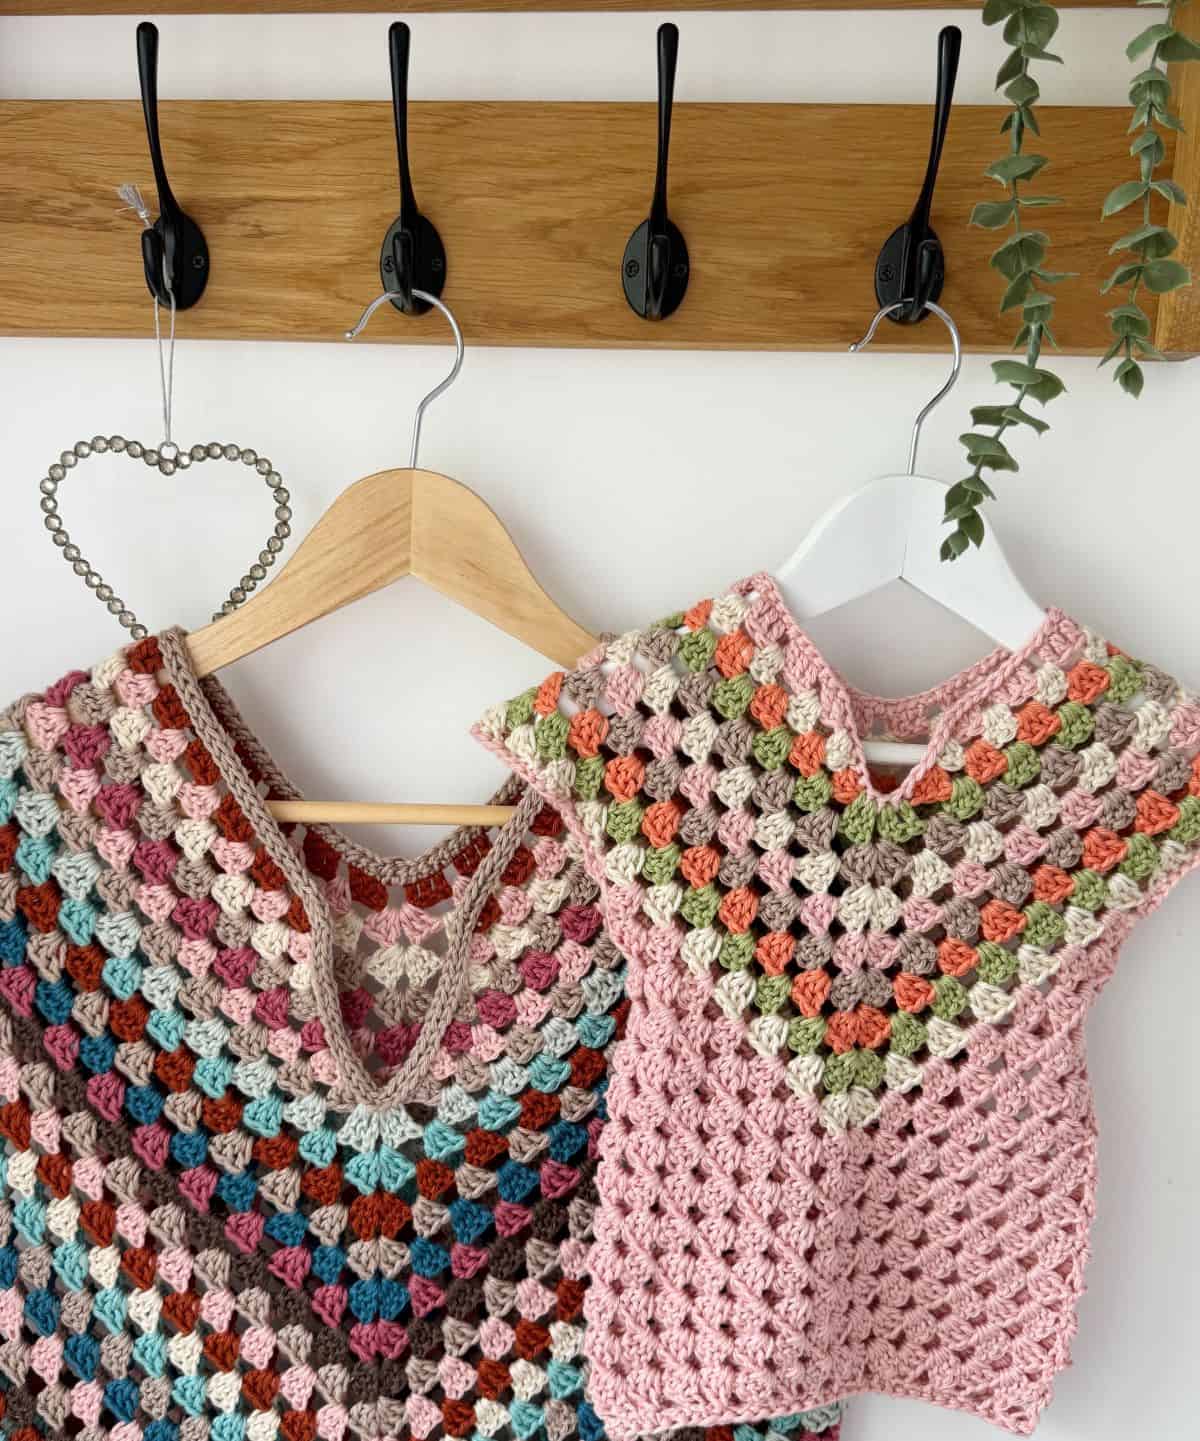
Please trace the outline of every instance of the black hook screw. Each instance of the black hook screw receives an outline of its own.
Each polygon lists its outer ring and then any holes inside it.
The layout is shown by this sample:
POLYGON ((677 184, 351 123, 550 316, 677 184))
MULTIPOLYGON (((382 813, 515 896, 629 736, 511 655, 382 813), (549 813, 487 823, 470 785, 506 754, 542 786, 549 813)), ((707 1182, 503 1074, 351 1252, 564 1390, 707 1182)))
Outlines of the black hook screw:
POLYGON ((928 313, 925 305, 940 298, 945 278, 945 259, 941 243, 929 223, 932 200, 949 119, 961 48, 962 32, 957 26, 946 26, 939 32, 936 99, 930 151, 923 184, 910 219, 894 231, 885 242, 876 262, 875 281, 876 298, 880 307, 907 302, 902 310, 892 312, 888 318, 897 323, 910 324, 923 320, 928 313))
POLYGON ((389 29, 389 44, 393 106, 399 170, 401 202, 399 215, 387 232, 381 250, 380 273, 384 289, 400 293, 391 302, 396 309, 408 314, 424 314, 432 307, 414 297, 412 291, 416 289, 441 297, 446 277, 446 254, 440 235, 434 225, 419 211, 412 184, 409 159, 407 122, 410 28, 403 22, 394 22, 389 29))
POLYGON ((141 243, 147 286, 161 304, 170 306, 173 297, 176 310, 187 310, 198 302, 206 287, 210 271, 208 247, 200 227, 182 209, 173 195, 165 169, 159 131, 157 81, 159 33, 154 23, 141 22, 136 33, 139 82, 152 165, 157 188, 159 216, 152 226, 143 229, 141 243))
POLYGON ((678 51, 679 27, 667 22, 658 29, 658 143, 655 187, 649 216, 629 237, 622 264, 622 283, 629 306, 642 318, 658 321, 674 313, 686 294, 689 275, 689 259, 685 238, 667 215, 667 177, 673 97, 678 51))

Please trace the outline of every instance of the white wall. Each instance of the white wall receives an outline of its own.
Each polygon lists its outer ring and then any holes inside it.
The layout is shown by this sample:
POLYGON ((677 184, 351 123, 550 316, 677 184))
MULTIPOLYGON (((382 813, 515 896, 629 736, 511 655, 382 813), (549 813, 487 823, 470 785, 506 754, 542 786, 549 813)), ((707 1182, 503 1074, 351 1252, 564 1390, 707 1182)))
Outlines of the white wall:
MULTIPOLYGON (((911 357, 502 351, 471 350, 460 384, 429 413, 422 460, 475 486, 501 513, 551 592, 589 628, 623 629, 781 558, 830 500, 903 459, 912 410, 942 380, 944 361, 911 357)), ((1195 1225, 1200 1208, 1195 1045, 1200 886, 1190 884, 1138 932, 1089 1026, 1102 1131, 1100 1213, 1075 1359, 1038 1434, 1046 1441, 1179 1441, 1196 1436, 1195 1367, 1200 1311, 1195 1225)), ((1129 402, 1087 358, 1059 363, 1070 392, 1049 412, 1054 429, 1037 444, 1021 438, 1022 474, 1006 478, 993 519, 1029 588, 1166 668, 1200 683, 1195 554, 1200 516, 1200 367, 1181 364, 1153 368, 1141 403, 1129 402)), ((312 795, 479 801, 498 783, 497 766, 462 734, 481 708, 542 676, 545 662, 412 582, 375 597, 234 668, 229 684, 281 762, 312 795)), ((109 652, 124 634, 69 573, 42 530, 35 485, 62 447, 102 431, 158 440, 157 368, 151 342, 0 341, 0 390, 6 414, 7 477, 0 481, 0 552, 6 573, 0 636, 0 691, 6 699, 109 652)), ((443 356, 399 347, 190 343, 181 317, 176 437, 234 439, 274 458, 292 489, 299 534, 348 481, 406 457, 410 404, 440 371, 443 356)), ((60 492, 67 527, 151 625, 199 625, 259 547, 270 520, 266 494, 241 467, 200 467, 171 480, 108 458, 75 470, 60 492)), ((681 15, 680 98, 921 101, 932 89, 933 37, 946 13, 681 15)), ((649 98, 656 15, 416 17, 412 91, 419 98, 649 98)), ((387 94, 386 16, 161 19, 163 95, 381 98, 387 94)), ((854 682, 896 694, 940 679, 989 647, 975 631, 896 588, 813 625, 814 636, 854 682)), ((135 95, 133 19, 0 20, 0 95, 26 97, 135 95)), ((1059 46, 1073 63, 1046 83, 1047 98, 1064 103, 1121 104, 1127 79, 1123 41, 1151 16, 1127 10, 1066 13, 1059 46)), ((910 1403, 870 1397, 854 1404, 846 1440, 885 1435, 966 1441, 994 1434, 984 1423, 910 1403)), ((957 393, 929 422, 922 460, 931 474, 954 478, 969 404, 995 399, 985 358, 969 358, 957 393)), ((987 102, 999 39, 967 13, 960 102, 987 102)), ((870 314, 847 300, 846 341, 859 333, 870 314)), ((431 837, 389 833, 382 844, 423 846, 431 837)), ((125 181, 97 160, 97 186, 125 181)), ((85 286, 63 304, 87 305, 85 286)))

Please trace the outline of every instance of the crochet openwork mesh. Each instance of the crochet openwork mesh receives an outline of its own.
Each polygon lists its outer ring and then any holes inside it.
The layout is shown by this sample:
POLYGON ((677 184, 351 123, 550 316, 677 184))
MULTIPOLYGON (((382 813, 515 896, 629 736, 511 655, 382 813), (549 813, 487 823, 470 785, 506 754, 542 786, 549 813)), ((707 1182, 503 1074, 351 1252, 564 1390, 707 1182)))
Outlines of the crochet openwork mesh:
MULTIPOLYGON (((596 888, 557 812, 532 791, 509 787, 518 813, 500 832, 462 831, 418 862, 384 861, 329 830, 280 829, 265 810, 264 796, 294 796, 217 687, 192 678, 178 634, 141 643, 0 713, 0 1427, 15 1441, 76 1436, 83 1441, 484 1441, 603 1441, 603 1427, 585 1398, 582 1303, 588 1284, 597 1140, 604 1117, 609 1055, 625 1021, 624 964, 601 926, 596 888)), ((838 1428, 836 1405, 747 1430, 737 1441, 793 1441, 838 1428)))
POLYGON ((1069 1355, 1094 1203, 1095 1133, 1084 1055, 1083 1020, 1129 929, 1195 861, 1200 835, 1200 705, 1165 674, 1116 650, 1054 610, 1021 653, 997 652, 943 688, 891 703, 845 686, 797 625, 764 574, 647 629, 622 636, 484 717, 475 734, 561 809, 599 883, 609 933, 630 960, 630 1014, 609 1092, 588 1316, 592 1398, 613 1437, 679 1423, 720 1424, 869 1389, 930 1399, 1028 1433, 1069 1355), (861 738, 872 731, 929 741, 924 760, 901 780, 868 773, 861 738))

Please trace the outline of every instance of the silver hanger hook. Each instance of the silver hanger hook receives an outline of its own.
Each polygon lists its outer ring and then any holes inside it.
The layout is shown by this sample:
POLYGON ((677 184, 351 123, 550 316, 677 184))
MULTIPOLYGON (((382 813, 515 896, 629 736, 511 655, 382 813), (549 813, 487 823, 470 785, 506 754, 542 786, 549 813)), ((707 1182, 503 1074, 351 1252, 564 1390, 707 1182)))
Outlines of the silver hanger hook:
MULTIPOLYGON (((951 339, 953 351, 953 359, 951 372, 947 380, 931 399, 924 405, 915 418, 911 434, 906 473, 912 475, 916 473, 916 462, 921 431, 925 420, 937 405, 947 396, 958 380, 962 364, 961 338, 957 327, 951 316, 938 304, 928 301, 924 307, 939 317, 948 329, 951 339)), ((865 348, 873 338, 881 321, 892 312, 901 311, 908 302, 902 300, 878 310, 863 337, 849 346, 850 353, 855 353, 865 348)))
MULTIPOLYGON (((459 375, 464 357, 464 340, 459 324, 449 307, 439 298, 427 292, 412 289, 413 296, 437 309, 447 320, 453 333, 456 350, 453 366, 447 375, 419 401, 415 411, 410 452, 410 468, 417 468, 421 430, 424 413, 428 406, 449 388, 459 375)), ((345 339, 353 340, 362 332, 375 312, 384 304, 403 297, 396 291, 385 291, 368 305, 353 328, 345 332, 345 339)))

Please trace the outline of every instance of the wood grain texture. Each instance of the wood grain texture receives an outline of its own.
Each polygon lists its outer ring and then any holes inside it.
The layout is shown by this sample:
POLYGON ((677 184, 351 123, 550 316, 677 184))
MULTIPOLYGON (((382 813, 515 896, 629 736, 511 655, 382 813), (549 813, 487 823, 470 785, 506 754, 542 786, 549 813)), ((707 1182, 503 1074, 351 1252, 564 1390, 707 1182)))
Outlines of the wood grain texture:
MULTIPOLYGON (((1185 128, 1176 141, 1174 177, 1187 194, 1188 204, 1170 203, 1167 222, 1180 243, 1175 257, 1190 267, 1194 279, 1191 285, 1163 296, 1159 303, 1154 343, 1169 355, 1190 356, 1200 353, 1200 62, 1177 63, 1169 67, 1176 112, 1185 128)), ((1200 3, 1182 6, 1176 18, 1177 28, 1200 43, 1200 3)))
MULTIPOLYGON (((420 103, 410 108, 410 131, 418 196, 442 233, 448 252, 447 296, 471 345, 840 349, 859 334, 874 308, 873 267, 880 242, 911 208, 925 160, 930 115, 926 106, 677 105, 672 142, 671 213, 687 237, 692 259, 691 289, 677 314, 657 325, 641 321, 625 306, 618 272, 626 238, 647 211, 652 180, 656 112, 646 103, 420 103)), ((168 169, 179 200, 205 229, 212 255, 212 278, 201 304, 180 319, 183 337, 337 340, 379 289, 378 248, 398 205, 390 106, 375 102, 173 102, 161 106, 168 169)), ((146 336, 151 323, 135 221, 119 211, 112 186, 136 179, 152 192, 140 108, 136 102, 0 102, 0 334, 146 336)), ((1067 351, 1098 353, 1108 336, 1099 290, 1112 235, 1099 218, 1101 198, 1128 166, 1125 110, 1079 107, 1043 112, 1048 189, 1066 198, 1050 215, 1054 266, 1081 276, 1061 287, 1055 330, 1067 351)), ((951 122, 933 219, 949 256, 946 302, 971 350, 1006 351, 1017 322, 998 315, 998 278, 986 265, 996 237, 966 224, 973 202, 994 192, 981 169, 1001 148, 999 107, 960 107, 951 122)), ((357 343, 448 340, 436 313, 414 320, 388 312, 357 343)), ((940 326, 883 326, 877 345, 895 349, 943 349, 940 326)), ((1196 349, 1193 316, 1177 327, 1175 346, 1196 349)))
MULTIPOLYGON (((639 0, 90 0, 0 0, 0 15, 135 14, 141 16, 202 13, 348 13, 585 11, 764 10, 980 9, 983 0, 657 0, 657 4, 639 0)), ((1060 7, 1112 8, 1131 5, 1137 0, 1058 0, 1060 7)))
POLYGON ((285 823, 320 823, 338 825, 363 823, 450 826, 491 826, 503 824, 515 814, 516 808, 508 806, 367 802, 268 801, 267 806, 272 818, 285 823))
POLYGON ((437 472, 404 468, 377 472, 348 486, 327 508, 273 581, 231 614, 189 635, 187 644, 195 675, 202 677, 410 574, 568 669, 597 643, 546 594, 496 514, 473 490, 437 472))

